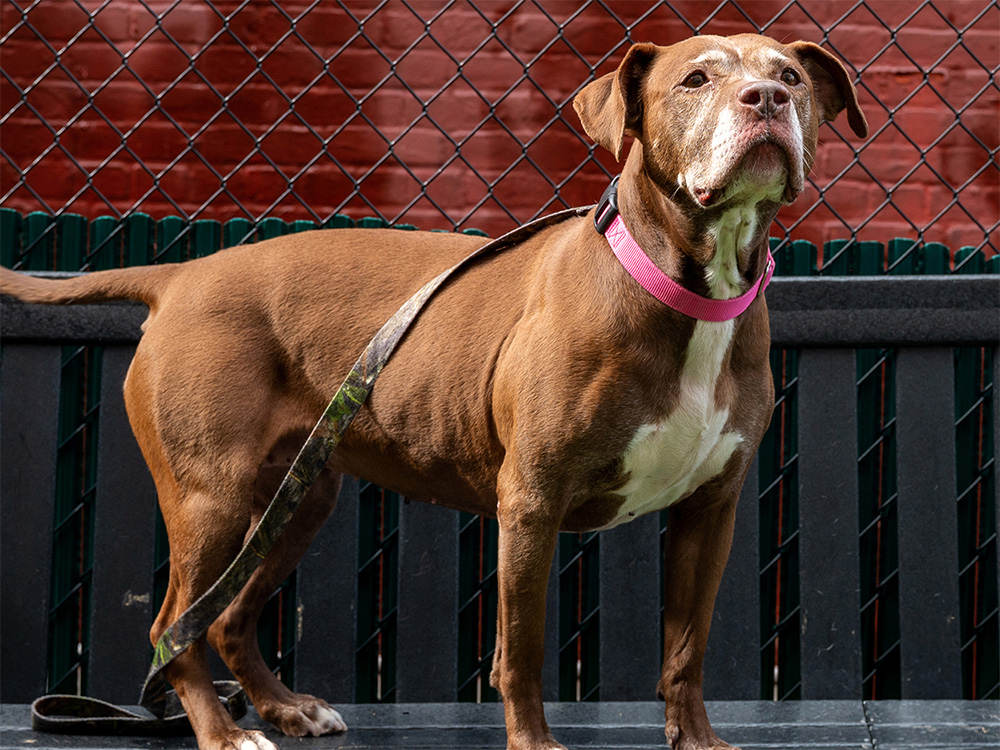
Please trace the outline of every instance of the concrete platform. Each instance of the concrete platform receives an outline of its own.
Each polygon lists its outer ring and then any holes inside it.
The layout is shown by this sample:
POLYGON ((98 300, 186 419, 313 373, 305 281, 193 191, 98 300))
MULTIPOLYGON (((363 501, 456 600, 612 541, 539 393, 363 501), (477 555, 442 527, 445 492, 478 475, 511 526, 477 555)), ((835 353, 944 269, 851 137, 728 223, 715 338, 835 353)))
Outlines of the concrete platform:
MULTIPOLYGON (((720 737, 747 750, 854 750, 996 750, 1000 745, 1000 702, 934 701, 807 701, 779 703, 759 702, 709 702, 709 716, 720 737)), ((339 707, 350 728, 346 734, 300 739, 282 737, 252 713, 240 725, 263 729, 285 750, 502 750, 505 746, 501 706, 494 704, 401 704, 393 705, 352 705, 339 707)), ((557 738, 573 750, 647 750, 665 747, 660 703, 567 703, 547 705, 547 717, 557 738)), ((28 705, 0 706, 0 745, 4 748, 52 748, 194 750, 194 738, 148 738, 73 736, 32 732, 28 705)))

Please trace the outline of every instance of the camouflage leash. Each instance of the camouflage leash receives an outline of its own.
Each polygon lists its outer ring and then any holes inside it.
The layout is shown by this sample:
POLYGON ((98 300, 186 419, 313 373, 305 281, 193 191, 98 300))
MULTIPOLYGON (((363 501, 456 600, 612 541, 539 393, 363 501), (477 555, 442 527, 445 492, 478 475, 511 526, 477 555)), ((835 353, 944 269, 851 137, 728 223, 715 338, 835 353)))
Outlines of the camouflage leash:
MULTIPOLYGON (((486 244, 429 282, 410 298, 376 334, 354 365, 307 439, 248 541, 220 578, 164 631, 154 648, 154 657, 142 690, 140 703, 156 716, 157 720, 146 720, 151 726, 168 714, 168 688, 163 671, 168 664, 206 634, 211 625, 237 596, 279 537, 367 398, 388 359, 430 297, 456 271, 487 251, 498 251, 519 243, 547 227, 573 217, 585 215, 591 207, 569 209, 538 219, 486 244)), ((101 706, 88 703, 85 709, 78 705, 91 699, 81 698, 74 702, 49 701, 56 695, 38 699, 33 706, 33 724, 36 729, 72 733, 97 733, 95 717, 108 717, 104 733, 125 733, 140 734, 153 732, 142 720, 114 721, 101 706), (43 713, 54 706, 73 705, 74 716, 56 722, 43 713)))

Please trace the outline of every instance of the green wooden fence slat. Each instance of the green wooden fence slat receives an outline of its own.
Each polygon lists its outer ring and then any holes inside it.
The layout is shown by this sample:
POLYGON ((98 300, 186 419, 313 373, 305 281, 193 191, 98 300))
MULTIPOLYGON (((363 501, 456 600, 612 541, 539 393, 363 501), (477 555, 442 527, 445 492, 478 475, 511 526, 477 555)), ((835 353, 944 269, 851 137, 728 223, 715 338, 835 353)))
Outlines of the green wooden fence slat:
POLYGON ((336 214, 323 222, 323 227, 328 229, 341 228, 351 228, 357 226, 354 220, 347 216, 342 214, 336 214))
POLYGON ((946 274, 950 273, 950 251, 947 245, 931 242, 933 243, 925 243, 921 249, 923 258, 922 269, 922 274, 946 274))
POLYGON ((817 274, 817 247, 814 243, 803 240, 796 240, 791 243, 789 257, 790 263, 784 275, 799 276, 809 276, 817 274))
POLYGON ((156 222, 156 246, 155 261, 161 263, 171 262, 175 263, 187 260, 189 256, 189 222, 185 219, 175 216, 167 216, 156 222))
POLYGON ((101 216, 90 222, 88 259, 91 270, 105 270, 121 266, 123 261, 123 250, 124 230, 122 222, 117 218, 110 216, 101 216))
POLYGON ((307 220, 296 220, 289 223, 289 233, 295 233, 317 229, 318 225, 315 221, 307 220))
POLYGON ((984 273, 989 273, 996 274, 1000 273, 1000 253, 995 253, 992 257, 987 260, 984 265, 984 273))
POLYGON ((357 222, 357 227, 362 228, 386 228, 389 226, 388 222, 383 219, 375 217, 364 217, 357 222))
POLYGON ((125 265, 130 266, 148 265, 152 260, 155 234, 155 223, 151 216, 144 213, 134 213, 125 218, 125 265))
POLYGON ((249 238, 252 242, 253 224, 248 219, 242 218, 233 218, 224 223, 223 230, 223 247, 230 247, 241 244, 249 238))
POLYGON ((873 241, 861 241, 856 243, 855 272, 860 275, 877 275, 882 274, 885 267, 885 247, 882 243, 873 241))
POLYGON ((854 273, 853 255, 857 248, 857 244, 848 239, 838 239, 824 243, 823 264, 820 273, 824 275, 845 276, 854 273))
POLYGON ((274 217, 269 217, 260 222, 257 229, 257 240, 264 240, 285 235, 288 231, 287 225, 282 219, 274 217))
POLYGON ((222 226, 220 222, 215 220, 195 220, 192 225, 191 254, 192 258, 203 257, 218 251, 222 246, 222 226))
POLYGON ((58 248, 56 256, 56 270, 65 271, 79 271, 86 265, 88 225, 86 218, 81 215, 73 213, 63 213, 56 218, 56 229, 58 248))
POLYGON ((973 246, 965 246, 960 248, 956 251, 954 260, 955 264, 955 272, 962 274, 980 274, 985 272, 985 258, 982 252, 973 246))
POLYGON ((894 238, 888 242, 888 255, 889 273, 893 275, 913 275, 918 273, 920 259, 917 240, 907 238, 894 238))
POLYGON ((22 259, 22 270, 54 270, 55 226, 54 218, 50 214, 36 211, 26 215, 23 222, 22 243, 23 252, 22 259))
POLYGON ((21 216, 16 210, 5 208, 0 208, 0 265, 10 268, 20 259, 21 247, 20 237, 21 225, 21 216))

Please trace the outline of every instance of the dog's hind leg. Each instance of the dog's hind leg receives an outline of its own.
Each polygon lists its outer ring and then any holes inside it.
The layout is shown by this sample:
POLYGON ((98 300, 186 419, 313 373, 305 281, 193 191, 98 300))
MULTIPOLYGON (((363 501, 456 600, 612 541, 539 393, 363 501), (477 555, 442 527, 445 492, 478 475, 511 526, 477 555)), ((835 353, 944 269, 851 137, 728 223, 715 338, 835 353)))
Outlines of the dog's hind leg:
MULTIPOLYGON (((259 650, 257 635, 257 621, 269 597, 296 567, 317 532, 334 509, 340 485, 340 475, 325 470, 320 476, 275 545, 239 595, 209 630, 209 641, 242 685, 259 714, 286 735, 295 736, 318 735, 345 730, 346 725, 338 712, 321 699, 291 692, 268 668, 259 650)), ((268 503, 285 471, 266 467, 257 483, 253 527, 259 518, 259 510, 268 503)))
MULTIPOLYGON (((166 628, 218 578, 239 550, 246 532, 248 514, 234 512, 231 505, 215 501, 216 496, 195 492, 181 493, 172 479, 156 482, 171 544, 170 580, 166 597, 150 633, 154 645, 166 628)), ((195 732, 201 750, 276 750, 274 745, 260 732, 239 729, 216 696, 206 656, 206 639, 202 637, 165 667, 164 675, 177 692, 195 732)))

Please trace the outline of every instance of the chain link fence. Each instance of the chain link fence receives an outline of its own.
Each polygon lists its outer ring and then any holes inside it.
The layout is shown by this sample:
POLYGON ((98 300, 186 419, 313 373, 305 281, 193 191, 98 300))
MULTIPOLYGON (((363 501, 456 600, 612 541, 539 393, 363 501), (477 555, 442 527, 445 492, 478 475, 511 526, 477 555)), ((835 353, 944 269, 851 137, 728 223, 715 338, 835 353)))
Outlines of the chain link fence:
MULTIPOLYGON (((659 2, 632 0, 307 2, 45 0, 0 5, 0 207, 26 214, 16 254, 5 249, 4 262, 63 270, 181 259, 198 254, 200 229, 218 234, 214 247, 267 236, 278 224, 296 229, 344 224, 344 217, 446 230, 482 229, 493 236, 562 206, 593 204, 618 166, 585 136, 570 102, 593 77, 611 71, 633 41, 668 43, 696 34, 762 32, 782 40, 814 40, 842 57, 855 78, 873 132, 863 144, 841 123, 823 126, 818 159, 803 197, 778 215, 775 246, 806 273, 976 271, 1000 248, 1000 176, 997 127, 1000 7, 994 0, 659 2), (854 268, 850 259, 867 239, 891 244, 875 269, 854 268), (83 255, 62 252, 70 225, 91 234, 83 255), (129 254, 138 226, 156 235, 151 256, 129 254), (812 262, 795 241, 813 242, 812 262)), ((762 697, 797 697, 796 352, 776 352, 772 359, 779 395, 775 424, 761 454, 762 697)), ((895 503, 891 352, 867 352, 859 358, 859 406, 872 418, 859 437, 862 483, 874 488, 862 507, 862 549, 876 555, 871 581, 862 581, 866 697, 895 697, 899 683, 892 540, 895 503)), ((970 543, 960 571, 974 601, 962 624, 969 698, 997 695, 996 531, 972 519, 995 517, 995 474, 989 418, 993 387, 986 349, 967 367, 978 387, 956 420, 977 448, 960 495, 970 543)), ((68 484, 79 490, 58 520, 58 534, 70 537, 66 565, 54 572, 53 639, 66 641, 63 654, 54 645, 51 683, 85 691, 90 462, 98 405, 87 400, 100 350, 68 350, 65 381, 78 383, 66 399, 68 484)), ((599 603, 593 581, 600 537, 567 538, 560 551, 562 699, 599 698, 594 646, 599 603)), ((369 487, 365 510, 380 519, 361 576, 371 578, 371 614, 357 664, 372 664, 358 700, 393 700, 395 498, 369 487)), ((466 518, 462 536, 471 571, 461 617, 470 621, 460 678, 465 699, 496 698, 488 686, 495 592, 495 530, 491 523, 466 518)), ((289 615, 272 623, 276 670, 281 668, 283 632, 295 619, 289 615)), ((273 604, 279 614, 294 597, 293 580, 273 604)))
POLYGON ((0 204, 26 212, 174 216, 186 219, 306 219, 322 223, 338 212, 445 229, 479 227, 494 235, 550 210, 595 202, 615 164, 587 140, 570 105, 573 97, 594 76, 611 70, 632 41, 670 42, 698 33, 764 32, 780 39, 811 38, 839 55, 859 79, 861 102, 873 127, 865 144, 845 136, 846 126, 824 127, 818 163, 807 193, 778 217, 777 232, 818 243, 847 236, 884 240, 896 236, 997 250, 997 7, 995 2, 720 2, 387 2, 79 2, 48 0, 3 5, 0 204))

